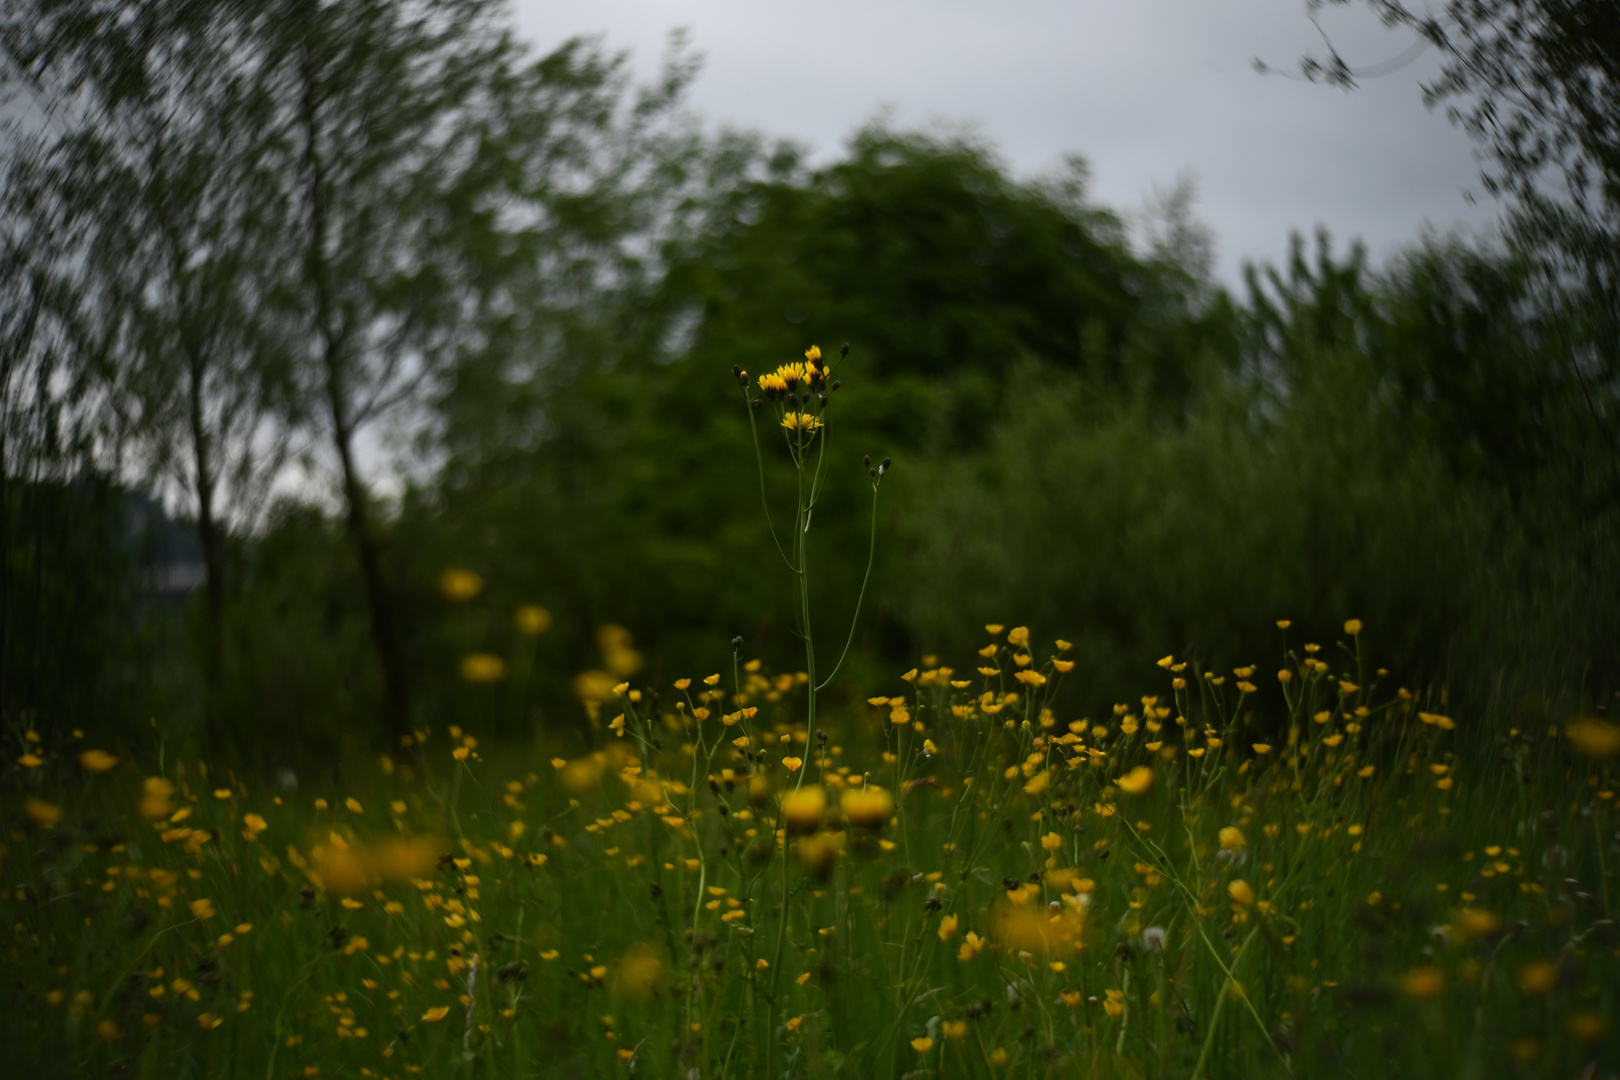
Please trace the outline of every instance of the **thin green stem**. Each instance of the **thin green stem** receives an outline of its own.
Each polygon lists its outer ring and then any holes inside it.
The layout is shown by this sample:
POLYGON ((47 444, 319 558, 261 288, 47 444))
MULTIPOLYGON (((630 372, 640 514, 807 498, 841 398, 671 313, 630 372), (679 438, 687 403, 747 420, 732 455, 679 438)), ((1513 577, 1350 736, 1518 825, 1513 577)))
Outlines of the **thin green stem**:
POLYGON ((829 675, 816 689, 822 689, 829 685, 839 672, 848 656, 858 624, 858 620, 868 585, 875 558, 875 544, 877 517, 877 502, 878 486, 874 483, 868 560, 863 577, 862 584, 852 616, 850 629, 843 652, 829 675))

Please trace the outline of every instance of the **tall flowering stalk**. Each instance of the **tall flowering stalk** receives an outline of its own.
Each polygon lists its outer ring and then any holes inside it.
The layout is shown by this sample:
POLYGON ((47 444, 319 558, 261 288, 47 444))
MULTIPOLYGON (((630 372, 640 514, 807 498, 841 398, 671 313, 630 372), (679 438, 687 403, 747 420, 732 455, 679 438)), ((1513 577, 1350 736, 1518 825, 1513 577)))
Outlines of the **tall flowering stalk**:
MULTIPOLYGON (((733 368, 747 404, 755 451, 761 498, 773 542, 797 583, 797 626, 805 648, 807 683, 806 723, 808 731, 815 729, 817 694, 835 678, 849 654, 875 555, 878 489, 892 462, 886 458, 874 467, 869 456, 863 460, 869 474, 873 499, 867 563, 844 649, 826 677, 818 680, 811 614, 811 593, 807 539, 825 478, 826 450, 829 434, 827 418, 832 396, 842 387, 842 380, 833 377, 833 364, 825 360, 818 346, 812 345, 804 354, 805 360, 786 363, 758 378, 756 387, 747 371, 733 368), (794 524, 789 544, 784 546, 776 529, 766 488, 757 414, 770 411, 788 449, 796 474, 794 524)), ((840 349, 839 360, 848 357, 848 343, 840 349)), ((798 772, 798 785, 802 785, 806 769, 798 772)))
MULTIPOLYGON (((864 460, 871 483, 873 502, 867 563, 843 653, 825 678, 818 680, 812 619, 808 537, 826 473, 827 416, 832 396, 842 387, 818 346, 813 345, 804 353, 804 360, 786 363, 759 377, 756 396, 748 373, 739 367, 732 369, 747 402, 762 503, 773 542, 797 582, 798 630, 805 649, 806 689, 806 742, 816 729, 816 695, 836 677, 849 653, 874 560, 878 488, 891 463, 887 458, 874 468, 868 455, 864 460), (765 485, 763 457, 756 414, 768 411, 775 419, 794 466, 796 477, 794 521, 789 543, 784 547, 776 530, 765 485)), ((782 966, 787 929, 790 873, 785 847, 781 881, 781 920, 778 927, 770 972, 766 1048, 766 1075, 774 1075, 775 1037, 782 966)), ((795 792, 802 790, 808 769, 801 765, 796 771, 795 792)), ((847 342, 839 352, 840 361, 848 356, 847 342)))

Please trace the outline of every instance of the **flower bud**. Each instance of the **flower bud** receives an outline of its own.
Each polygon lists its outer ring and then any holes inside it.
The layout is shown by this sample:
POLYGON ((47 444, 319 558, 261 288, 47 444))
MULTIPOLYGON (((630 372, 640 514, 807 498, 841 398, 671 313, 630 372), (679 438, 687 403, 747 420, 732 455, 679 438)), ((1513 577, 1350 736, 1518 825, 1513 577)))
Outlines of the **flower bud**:
POLYGON ((850 347, 849 342, 844 342, 839 353, 841 357, 847 357, 850 347))
POLYGON ((731 644, 734 652, 739 652, 744 642, 744 640, 741 635, 733 637, 731 644))
POLYGON ((831 389, 835 391, 841 388, 842 383, 841 380, 834 380, 831 385, 831 389))

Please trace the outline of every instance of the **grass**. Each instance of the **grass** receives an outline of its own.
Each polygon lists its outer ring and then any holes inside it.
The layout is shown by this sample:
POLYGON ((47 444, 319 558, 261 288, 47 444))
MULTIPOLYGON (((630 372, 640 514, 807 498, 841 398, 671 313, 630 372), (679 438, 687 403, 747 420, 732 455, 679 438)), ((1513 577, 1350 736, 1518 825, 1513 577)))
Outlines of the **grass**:
POLYGON ((1039 649, 1025 628, 989 627, 985 648, 953 670, 930 656, 863 707, 802 722, 805 677, 738 662, 721 679, 614 687, 599 717, 599 749, 567 761, 543 746, 483 748, 472 731, 425 732, 405 755, 351 764, 349 787, 319 792, 226 775, 200 761, 113 755, 27 733, 3 789, 3 1042, 11 1075, 230 1076, 912 1076, 969 1077, 1600 1076, 1620 1071, 1620 982, 1613 912, 1615 726, 1592 718, 1498 734, 1367 667, 1355 623, 1335 646, 1284 645, 1281 669, 1205 673, 1175 657, 1143 665, 1143 697, 1086 720, 1059 714, 1057 689, 1085 666, 1061 641, 1039 649))

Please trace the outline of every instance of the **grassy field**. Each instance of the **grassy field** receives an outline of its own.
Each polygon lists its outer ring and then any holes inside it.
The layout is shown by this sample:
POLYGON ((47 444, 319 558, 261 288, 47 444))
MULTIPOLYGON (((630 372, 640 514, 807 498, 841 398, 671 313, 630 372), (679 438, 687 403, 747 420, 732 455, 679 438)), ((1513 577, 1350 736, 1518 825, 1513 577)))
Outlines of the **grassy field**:
POLYGON ((567 760, 541 747, 481 747, 475 731, 426 732, 397 756, 356 765, 350 787, 324 791, 234 777, 195 760, 130 760, 83 744, 24 735, 29 752, 8 765, 4 799, 4 1072, 18 1076, 1021 1076, 1611 1076, 1620 1068, 1620 943, 1611 920, 1616 726, 1590 717, 1497 735, 1364 663, 1358 622, 1333 643, 1283 642, 1281 667, 1209 673, 1176 657, 1143 660, 1143 697, 1084 720, 1051 708, 1061 681, 1084 677, 1084 659, 1019 627, 987 627, 984 650, 948 666, 931 656, 866 705, 802 725, 803 677, 742 661, 661 688, 619 683, 599 702, 597 752, 567 760))

